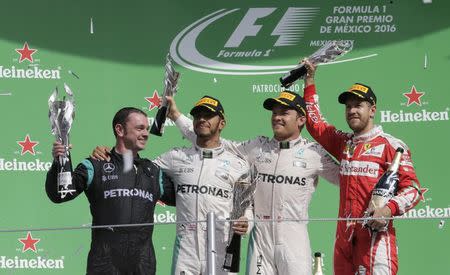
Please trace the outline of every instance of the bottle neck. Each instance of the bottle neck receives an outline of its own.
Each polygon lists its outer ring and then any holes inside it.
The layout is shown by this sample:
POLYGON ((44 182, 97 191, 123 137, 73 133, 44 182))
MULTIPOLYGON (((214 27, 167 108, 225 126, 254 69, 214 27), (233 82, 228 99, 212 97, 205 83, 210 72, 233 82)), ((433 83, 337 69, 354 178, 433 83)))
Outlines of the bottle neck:
POLYGON ((320 257, 315 257, 314 266, 313 274, 316 275, 316 274, 319 275, 319 274, 321 275, 323 274, 322 267, 322 258, 320 257))
POLYGON ((399 152, 397 151, 394 156, 393 160, 391 164, 387 170, 393 172, 397 172, 397 171, 399 167, 400 161, 402 154, 402 152, 399 152))

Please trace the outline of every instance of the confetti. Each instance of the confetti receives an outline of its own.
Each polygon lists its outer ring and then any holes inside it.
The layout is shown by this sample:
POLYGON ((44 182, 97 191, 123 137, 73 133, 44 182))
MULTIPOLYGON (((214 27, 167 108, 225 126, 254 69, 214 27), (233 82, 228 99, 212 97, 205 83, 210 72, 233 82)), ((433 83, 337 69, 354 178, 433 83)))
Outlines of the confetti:
POLYGON ((78 75, 73 72, 74 71, 69 70, 68 73, 72 75, 78 79, 80 79, 78 75))
POLYGON ((445 223, 445 221, 444 220, 440 220, 438 228, 441 229, 444 227, 445 223))
POLYGON ((217 83, 217 79, 215 78, 213 78, 214 83, 217 83))
POLYGON ((3 92, 5 93, 0 93, 0 96, 10 96, 13 94, 10 92, 3 92))
POLYGON ((94 28, 93 19, 91 16, 90 21, 90 34, 94 34, 94 28))
POLYGON ((428 65, 428 58, 427 54, 425 54, 424 63, 424 69, 427 69, 428 65))
POLYGON ((73 93, 70 88, 66 83, 64 83, 64 87, 65 91, 69 96, 73 96, 73 93))

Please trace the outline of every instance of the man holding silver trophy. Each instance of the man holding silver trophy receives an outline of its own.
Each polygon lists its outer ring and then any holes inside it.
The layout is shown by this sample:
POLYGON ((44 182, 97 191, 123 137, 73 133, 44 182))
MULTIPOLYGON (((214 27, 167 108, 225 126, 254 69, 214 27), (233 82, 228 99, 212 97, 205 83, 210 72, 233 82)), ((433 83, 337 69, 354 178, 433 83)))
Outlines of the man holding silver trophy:
MULTIPOLYGON (((207 274, 207 238, 206 223, 197 221, 206 220, 208 212, 214 211, 217 218, 224 220, 230 218, 242 221, 234 222, 231 227, 229 222, 216 222, 216 257, 218 262, 223 262, 225 258, 225 250, 231 237, 229 233, 231 230, 241 236, 247 232, 248 224, 247 220, 251 217, 251 205, 247 203, 237 217, 229 214, 233 209, 233 203, 237 193, 246 183, 251 184, 249 166, 246 160, 229 152, 221 141, 220 134, 226 124, 224 110, 219 100, 209 96, 204 96, 195 105, 190 112, 193 117, 193 129, 196 135, 195 144, 189 148, 177 148, 161 155, 155 161, 168 175, 174 183, 176 192, 177 221, 182 223, 178 224, 173 258, 172 269, 174 275, 187 274, 198 275, 207 274)), ((221 266, 216 266, 216 274, 229 274, 222 270, 221 266)), ((172 110, 175 106, 174 101, 170 98, 172 110)), ((169 118, 173 118, 170 111, 169 118)))
MULTIPOLYGON (((89 201, 92 218, 92 241, 87 263, 87 274, 156 274, 156 262, 152 240, 153 226, 132 226, 122 227, 121 225, 152 223, 155 205, 158 199, 169 202, 174 201, 173 192, 166 191, 162 197, 160 187, 168 186, 168 191, 172 185, 166 178, 160 175, 160 169, 149 160, 140 157, 138 152, 145 149, 148 138, 149 125, 147 115, 139 109, 128 107, 118 111, 114 117, 112 124, 116 142, 112 150, 108 161, 101 161, 90 158, 85 159, 73 170, 60 171, 61 165, 58 159, 65 156, 68 150, 68 145, 64 145, 60 140, 68 140, 67 135, 64 139, 57 135, 57 140, 53 145, 53 156, 55 160, 47 175, 46 182, 46 192, 51 201, 58 203, 69 201, 76 198, 80 194, 84 192, 89 201), (72 192, 61 192, 60 173, 69 173, 70 179, 65 181, 74 188, 72 192), (159 181, 164 178, 163 182, 159 181)), ((62 133, 57 128, 53 133, 62 133)), ((62 123, 51 123, 56 126, 62 123)), ((60 110, 57 114, 65 112, 60 110)))
MULTIPOLYGON (((318 175, 337 185, 339 169, 336 163, 317 143, 309 141, 301 136, 301 131, 306 121, 306 107, 302 97, 294 92, 286 91, 281 93, 279 97, 267 99, 263 105, 265 109, 272 111, 271 123, 274 136, 270 138, 261 136, 245 142, 237 142, 221 139, 221 143, 230 151, 237 155, 241 156, 256 166, 258 177, 254 199, 254 213, 255 223, 251 231, 247 262, 247 274, 262 274, 287 275, 312 274, 311 266, 312 258, 307 227, 308 210, 310 201, 318 183, 318 175)), ((185 137, 194 142, 197 137, 193 129, 192 121, 180 113, 173 106, 173 119, 185 137)))
POLYGON ((308 72, 305 81, 305 98, 308 112, 307 121, 307 127, 312 136, 331 154, 340 162, 340 195, 339 218, 363 218, 368 208, 373 219, 366 222, 344 221, 338 221, 334 254, 334 275, 355 274, 396 274, 398 269, 398 262, 395 230, 393 224, 384 219, 403 214, 416 205, 420 199, 420 186, 411 159, 411 153, 404 142, 384 132, 381 127, 374 124, 374 119, 376 112, 377 99, 371 87, 358 82, 339 95, 338 102, 345 105, 345 117, 348 125, 353 132, 349 133, 341 132, 324 120, 320 111, 318 97, 315 90, 314 75, 317 67, 308 60, 302 62, 308 72), (386 205, 373 209, 369 206, 374 188, 382 175, 388 170, 396 155, 396 151, 403 152, 399 158, 398 177, 397 187, 393 197, 389 199, 386 205))

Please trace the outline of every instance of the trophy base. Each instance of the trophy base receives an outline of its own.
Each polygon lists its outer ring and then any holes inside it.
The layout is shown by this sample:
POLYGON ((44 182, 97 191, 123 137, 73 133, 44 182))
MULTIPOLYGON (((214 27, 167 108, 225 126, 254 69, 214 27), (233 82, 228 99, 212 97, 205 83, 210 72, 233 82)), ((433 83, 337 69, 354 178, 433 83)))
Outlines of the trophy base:
POLYGON ((61 200, 65 198, 67 194, 71 194, 77 190, 71 189, 68 187, 72 185, 72 179, 71 172, 60 172, 59 174, 58 172, 57 180, 58 192, 61 196, 61 200))

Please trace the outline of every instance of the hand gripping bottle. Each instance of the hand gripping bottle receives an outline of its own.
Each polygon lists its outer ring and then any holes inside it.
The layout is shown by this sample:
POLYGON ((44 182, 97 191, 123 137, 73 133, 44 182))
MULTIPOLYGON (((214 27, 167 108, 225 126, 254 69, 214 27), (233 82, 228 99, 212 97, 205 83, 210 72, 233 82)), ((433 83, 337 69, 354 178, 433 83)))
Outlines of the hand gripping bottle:
MULTIPOLYGON (((385 172, 378 181, 372 192, 371 200, 370 200, 368 208, 365 212, 364 218, 367 218, 371 216, 374 210, 384 207, 391 198, 395 196, 399 180, 398 177, 398 169, 400 164, 400 160, 402 155, 404 151, 402 147, 397 148, 397 149, 392 162, 385 172)), ((363 222, 363 226, 366 226, 368 219, 363 222)))

